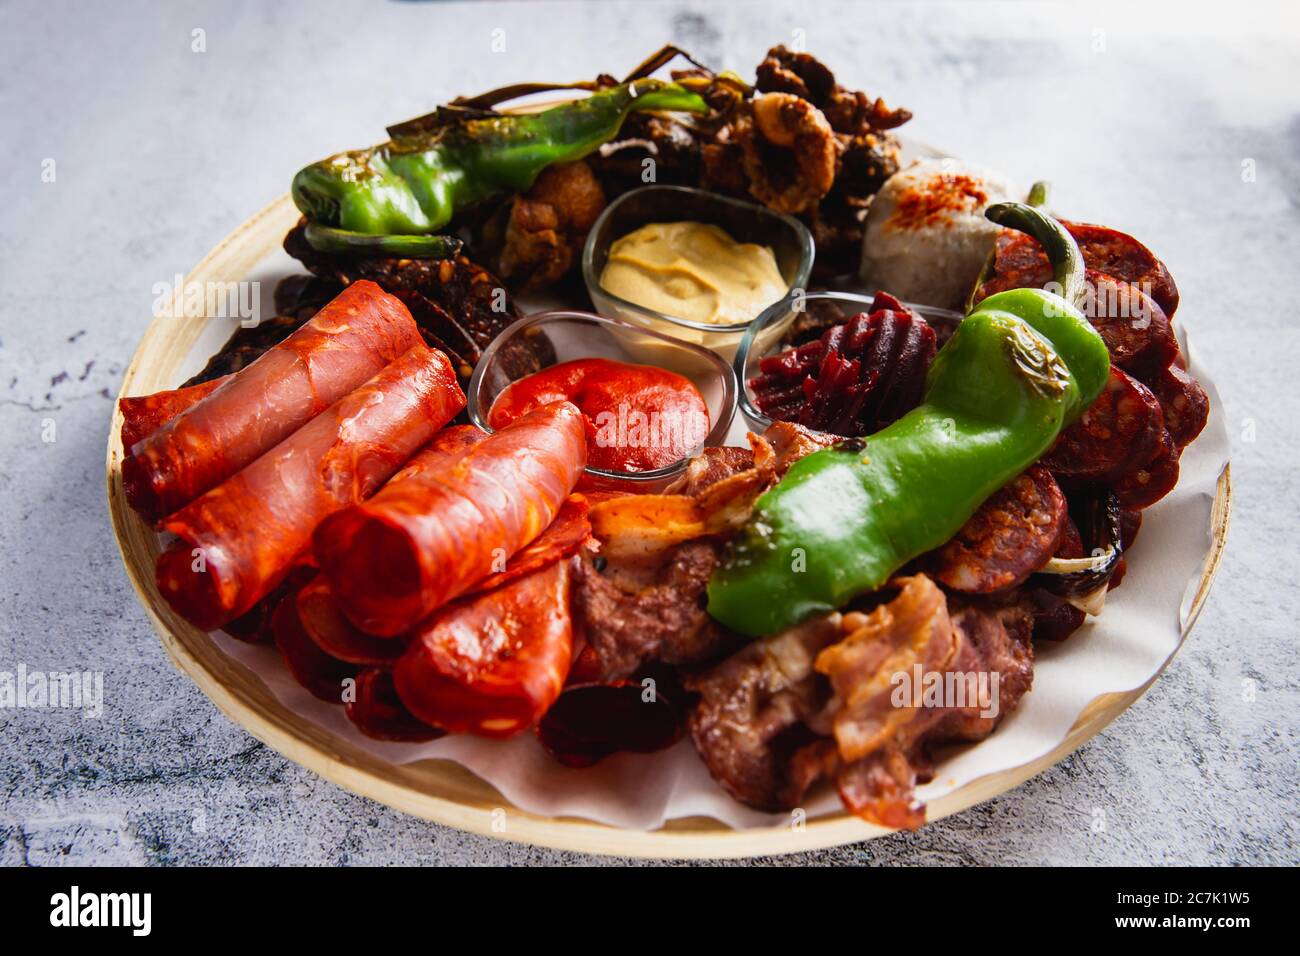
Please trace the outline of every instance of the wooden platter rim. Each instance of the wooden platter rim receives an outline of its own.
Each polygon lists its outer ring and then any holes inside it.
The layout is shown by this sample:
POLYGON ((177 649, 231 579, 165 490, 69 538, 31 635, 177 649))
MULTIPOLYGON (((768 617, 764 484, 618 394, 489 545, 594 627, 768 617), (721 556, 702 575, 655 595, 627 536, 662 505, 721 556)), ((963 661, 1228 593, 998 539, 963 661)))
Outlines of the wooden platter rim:
MULTIPOLYGON (((127 506, 121 483, 121 416, 115 405, 107 451, 106 474, 107 496, 114 532, 128 576, 169 658, 226 716, 277 752, 338 785, 412 815, 479 834, 551 848, 617 856, 710 859, 782 854, 843 845, 891 833, 841 811, 806 821, 801 830, 787 825, 736 830, 708 817, 671 820, 654 831, 628 830, 573 817, 546 817, 516 809, 491 786, 451 760, 428 760, 406 765, 387 762, 291 713, 253 673, 224 655, 209 636, 178 617, 162 599, 154 583, 153 565, 159 549, 153 530, 127 506)), ((1102 695, 1089 702, 1064 740, 1047 754, 1019 766, 979 778, 928 804, 930 822, 966 809, 1013 788, 1068 756, 1116 719, 1154 683, 1177 652, 1176 648, 1153 677, 1136 689, 1102 695)), ((176 294, 172 315, 184 315, 180 300, 190 283, 241 280, 278 246, 298 215, 288 195, 276 199, 230 233, 193 268, 176 294)), ((173 387, 207 319, 156 317, 147 329, 125 373, 119 398, 173 387)), ((1226 464, 1217 484, 1211 519, 1212 540, 1178 649, 1200 613, 1220 563, 1231 513, 1231 470, 1226 464)))

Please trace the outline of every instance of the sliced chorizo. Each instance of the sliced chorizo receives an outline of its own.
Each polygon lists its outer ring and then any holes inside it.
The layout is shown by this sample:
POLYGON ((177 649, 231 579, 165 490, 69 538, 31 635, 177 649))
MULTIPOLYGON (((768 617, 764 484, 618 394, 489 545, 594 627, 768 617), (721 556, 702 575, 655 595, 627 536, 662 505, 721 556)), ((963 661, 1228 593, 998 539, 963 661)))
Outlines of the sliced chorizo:
POLYGON ((1112 487, 1123 509, 1138 510, 1149 507, 1167 495, 1176 486, 1180 469, 1180 450, 1166 429, 1162 429, 1158 448, 1149 461, 1135 468, 1114 482, 1112 487))
POLYGON ((1043 463, 1056 475, 1081 480, 1103 481, 1120 477, 1133 467, 1150 459, 1158 449, 1164 428, 1160 404, 1148 388, 1117 367, 1112 366, 1106 387, 1090 407, 1062 433, 1043 463))
POLYGON ((1049 471, 1036 464, 988 499, 954 537, 935 554, 931 569, 934 577, 949 588, 968 593, 990 593, 1020 584, 1052 556, 1068 517, 1064 495, 1049 471))
POLYGON ((119 409, 123 417, 121 436, 124 453, 130 455, 133 448, 137 443, 212 393, 225 382, 226 376, 199 384, 137 397, 127 397, 119 400, 119 409))
POLYGON ((406 306, 371 282, 357 282, 344 290, 303 327, 222 383, 219 388, 138 443, 122 463, 122 486, 132 507, 150 520, 165 516, 210 490, 271 449, 414 346, 425 344, 406 306))
POLYGON ((374 739, 407 742, 429 741, 443 736, 444 732, 421 722, 410 713, 397 695, 391 671, 379 668, 367 668, 357 673, 354 699, 346 703, 346 715, 363 734, 374 739))
POLYGON ((280 582, 291 568, 309 555, 312 532, 323 518, 370 495, 466 404, 449 359, 421 343, 231 478, 207 492, 167 518, 161 528, 180 537, 159 558, 155 572, 160 592, 176 611, 195 625, 209 631, 245 613, 280 582))
POLYGON ((569 601, 570 559, 564 559, 489 592, 454 602, 437 612, 414 631, 407 649, 393 668, 398 697, 417 719, 446 731, 498 738, 510 737, 534 725, 556 700, 565 683, 573 655, 573 632, 569 601))
POLYGON ((1150 380, 1150 387, 1160 402, 1164 423, 1175 446, 1181 450, 1198 436, 1207 423, 1209 408, 1208 396, 1202 386, 1183 369, 1175 365, 1168 365, 1150 380))
POLYGON ((314 553, 342 610, 363 632, 393 636, 406 631, 448 601, 462 595, 485 576, 504 569, 506 561, 549 526, 584 471, 587 445, 583 414, 570 402, 555 402, 525 414, 445 465, 426 469, 390 483, 369 501, 343 510, 324 521, 314 534, 314 553))

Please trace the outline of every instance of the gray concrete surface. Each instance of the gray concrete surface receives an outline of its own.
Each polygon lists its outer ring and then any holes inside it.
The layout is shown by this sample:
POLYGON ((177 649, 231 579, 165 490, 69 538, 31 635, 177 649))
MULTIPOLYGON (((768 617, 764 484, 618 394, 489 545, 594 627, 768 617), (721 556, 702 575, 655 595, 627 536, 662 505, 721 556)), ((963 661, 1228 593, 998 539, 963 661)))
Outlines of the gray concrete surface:
POLYGON ((153 285, 189 268, 229 230, 285 189, 295 168, 333 150, 378 139, 384 123, 416 114, 452 95, 531 78, 567 79, 624 70, 667 39, 711 62, 750 73, 769 45, 801 39, 849 82, 916 112, 909 133, 1024 180, 1052 178, 1059 207, 1137 233, 1167 259, 1183 292, 1182 317, 1217 376, 1234 442, 1235 505, 1232 532, 1218 582, 1189 644, 1146 697, 1078 754, 1013 792, 914 834, 765 862, 907 864, 1083 863, 1296 864, 1297 704, 1295 637, 1300 402, 1296 382, 1300 174, 1300 42, 1294 5, 1120 6, 1010 4, 383 3, 30 2, 0 6, 0 96, 5 162, 0 211, 0 359, 0 669, 103 671, 105 708, 97 720, 60 710, 0 710, 0 863, 557 864, 600 860, 487 840, 403 816, 318 779, 250 738, 169 665, 126 581, 106 516, 102 466, 112 397, 150 314, 153 285))

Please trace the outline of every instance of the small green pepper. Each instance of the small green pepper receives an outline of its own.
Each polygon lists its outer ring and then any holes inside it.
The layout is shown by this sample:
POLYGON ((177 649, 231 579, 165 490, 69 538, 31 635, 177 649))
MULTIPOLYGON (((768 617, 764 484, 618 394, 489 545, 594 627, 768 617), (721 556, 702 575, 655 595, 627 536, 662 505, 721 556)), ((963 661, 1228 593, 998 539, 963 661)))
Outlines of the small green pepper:
POLYGON ((317 244, 310 232, 307 240, 322 251, 337 251, 350 245, 361 252, 432 257, 447 255, 448 244, 418 241, 445 227, 456 212, 499 193, 527 191, 545 167, 581 159, 615 136, 629 112, 656 110, 707 112, 709 107, 700 96, 675 84, 649 78, 595 92, 589 97, 532 114, 489 115, 454 120, 430 130, 416 130, 369 149, 343 153, 305 167, 295 175, 291 191, 295 203, 311 224, 328 229, 329 249, 317 244))
POLYGON ((781 482, 757 501, 753 514, 709 584, 709 612, 726 626, 752 637, 777 632, 811 615, 840 608, 856 596, 880 588, 903 564, 951 539, 982 503, 1047 451, 1061 431, 1097 398, 1107 379, 1110 361, 1104 342, 1074 304, 1082 290, 1083 260, 1073 239, 1054 219, 1022 203, 1004 203, 987 210, 989 219, 1034 234, 1048 251, 1062 295, 1040 290, 1013 290, 989 297, 966 316, 932 363, 922 404, 870 438, 810 455, 795 463, 781 482))

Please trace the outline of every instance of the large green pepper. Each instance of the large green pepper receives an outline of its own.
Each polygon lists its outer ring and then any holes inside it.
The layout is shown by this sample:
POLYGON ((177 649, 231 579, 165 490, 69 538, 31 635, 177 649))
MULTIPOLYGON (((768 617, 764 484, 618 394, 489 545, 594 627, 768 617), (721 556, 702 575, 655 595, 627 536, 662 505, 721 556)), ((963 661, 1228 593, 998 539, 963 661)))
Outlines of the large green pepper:
POLYGON ((1013 290, 988 297, 964 318, 930 366, 923 404, 868 439, 809 455, 796 463, 778 485, 758 500, 753 514, 709 584, 709 613, 733 630, 755 636, 777 632, 809 616, 842 607, 853 597, 879 588, 906 562, 949 541, 985 500, 1049 450, 1059 433, 1100 394, 1109 373, 1109 357, 1104 342, 1078 309, 1084 267, 1076 243, 1056 221, 1027 205, 1006 202, 988 210, 989 219, 1035 234, 1054 263, 1059 291, 1013 290))
POLYGON ((383 252, 391 245, 392 255, 445 255, 450 247, 447 237, 429 235, 444 227, 457 211, 501 192, 525 192, 546 166, 581 159, 615 136, 629 112, 663 110, 708 112, 703 98, 677 85, 654 79, 642 79, 596 92, 589 97, 532 114, 495 115, 451 121, 430 131, 416 130, 369 149, 343 153, 305 167, 293 178, 292 199, 309 221, 307 240, 322 251, 336 251, 351 242, 361 251, 383 252))

